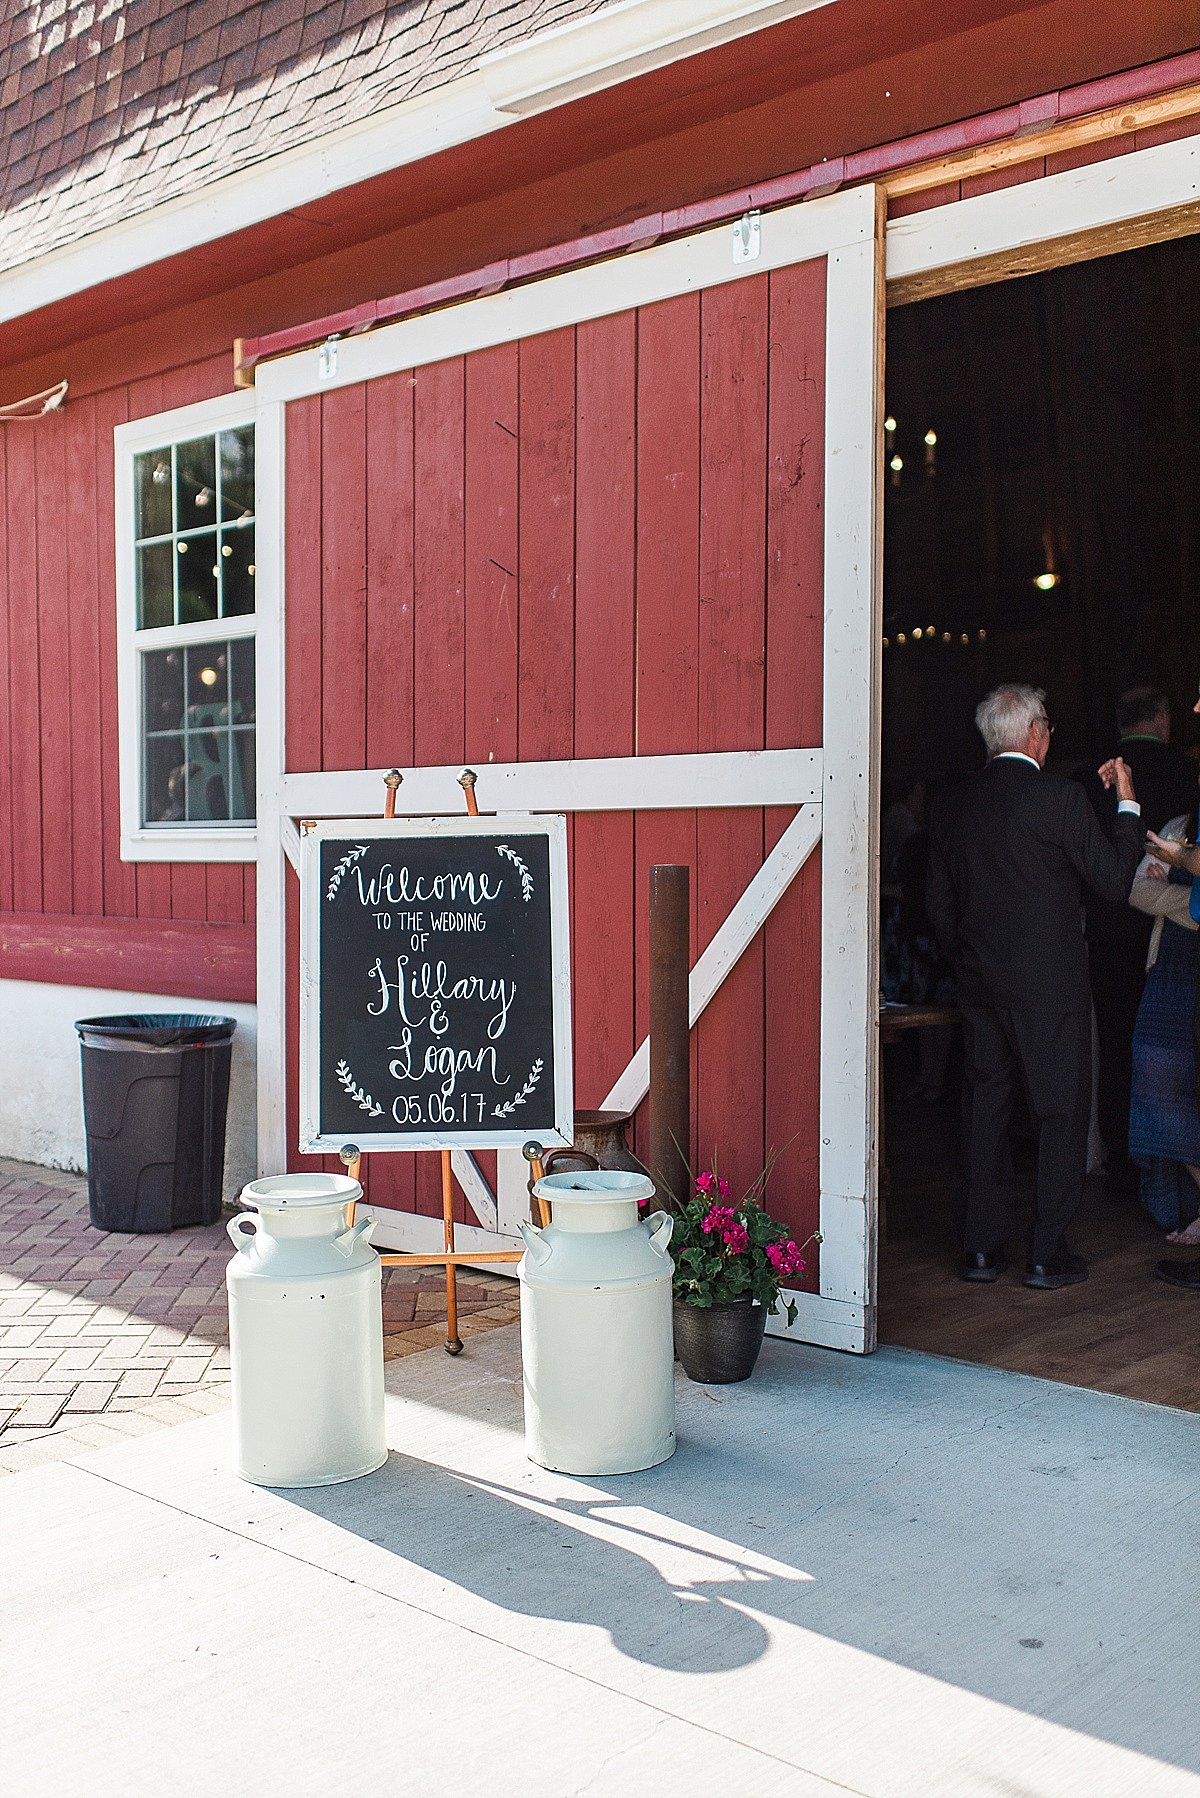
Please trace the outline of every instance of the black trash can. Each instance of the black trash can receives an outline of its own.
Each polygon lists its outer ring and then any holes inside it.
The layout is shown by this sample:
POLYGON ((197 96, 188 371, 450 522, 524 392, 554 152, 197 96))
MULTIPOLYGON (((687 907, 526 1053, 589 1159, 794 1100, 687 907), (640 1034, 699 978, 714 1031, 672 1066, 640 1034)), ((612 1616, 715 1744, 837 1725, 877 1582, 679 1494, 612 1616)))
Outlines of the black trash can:
POLYGON ((79 1020, 75 1026, 80 1036, 91 1224, 107 1232, 150 1233, 216 1221, 220 1216, 231 1044, 237 1020, 222 1016, 176 1014, 135 1014, 79 1020))

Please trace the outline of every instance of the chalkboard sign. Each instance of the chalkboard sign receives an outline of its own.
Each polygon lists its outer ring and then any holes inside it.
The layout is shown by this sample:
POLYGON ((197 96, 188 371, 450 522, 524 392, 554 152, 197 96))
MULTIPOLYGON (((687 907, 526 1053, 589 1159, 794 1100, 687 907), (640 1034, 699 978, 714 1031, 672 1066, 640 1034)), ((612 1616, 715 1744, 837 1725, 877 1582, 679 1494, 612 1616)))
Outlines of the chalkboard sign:
POLYGON ((301 840, 301 1151, 329 1151, 351 1142, 375 1151, 520 1145, 533 1136, 547 1145, 571 1142, 572 1119, 565 820, 559 816, 320 823, 306 827, 301 840))

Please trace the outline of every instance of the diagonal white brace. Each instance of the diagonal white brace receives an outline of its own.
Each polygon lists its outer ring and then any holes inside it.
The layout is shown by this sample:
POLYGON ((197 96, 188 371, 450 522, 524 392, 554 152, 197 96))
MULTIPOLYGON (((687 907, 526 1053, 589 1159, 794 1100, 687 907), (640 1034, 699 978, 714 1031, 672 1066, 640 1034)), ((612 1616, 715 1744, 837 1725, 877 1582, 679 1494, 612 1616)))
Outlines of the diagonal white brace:
MULTIPOLYGON (((813 804, 802 806, 692 969, 689 981, 689 1022, 692 1027, 804 864, 821 836, 821 806, 813 804)), ((602 1109, 633 1110, 649 1092, 649 1037, 645 1038, 603 1101, 602 1109)))
POLYGON ((473 1155, 468 1150, 456 1149, 451 1152, 451 1163, 454 1174, 466 1198, 480 1225, 489 1230, 496 1231, 498 1224, 497 1204, 489 1185, 473 1155))

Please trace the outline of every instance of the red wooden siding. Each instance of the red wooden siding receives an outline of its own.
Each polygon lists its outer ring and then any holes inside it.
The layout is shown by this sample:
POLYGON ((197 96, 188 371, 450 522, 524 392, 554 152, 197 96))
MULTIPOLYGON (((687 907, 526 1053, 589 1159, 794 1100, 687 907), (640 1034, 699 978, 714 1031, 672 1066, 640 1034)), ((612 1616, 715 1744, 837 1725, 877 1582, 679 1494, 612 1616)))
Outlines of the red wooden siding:
MULTIPOLYGON (((480 803, 486 811, 488 762, 816 745, 821 728, 824 265, 821 261, 291 404, 287 424, 288 768, 469 763, 478 770, 480 803)), ((785 1148, 771 1199, 798 1233, 816 1226, 820 884, 816 857, 723 985, 692 1037, 697 1111, 692 1155, 705 1164, 715 1151, 734 1184, 749 1184, 770 1150, 785 1148)), ((598 1105, 647 1028, 646 897, 649 865, 675 859, 692 867, 693 959, 703 950, 787 824, 789 812, 703 809, 674 813, 601 812, 571 819, 576 1103, 598 1105)), ((435 1157, 379 1156, 371 1161, 371 1196, 378 1203, 438 1211, 435 1157)), ((295 883, 290 881, 289 1090, 296 1086, 295 883)))
POLYGON ((122 863, 119 822, 113 429, 123 421, 222 394, 229 388, 229 358, 221 356, 75 398, 40 422, 0 426, 0 639, 5 651, 0 681, 0 977, 160 991, 209 1000, 253 999, 253 880, 240 865, 122 863))

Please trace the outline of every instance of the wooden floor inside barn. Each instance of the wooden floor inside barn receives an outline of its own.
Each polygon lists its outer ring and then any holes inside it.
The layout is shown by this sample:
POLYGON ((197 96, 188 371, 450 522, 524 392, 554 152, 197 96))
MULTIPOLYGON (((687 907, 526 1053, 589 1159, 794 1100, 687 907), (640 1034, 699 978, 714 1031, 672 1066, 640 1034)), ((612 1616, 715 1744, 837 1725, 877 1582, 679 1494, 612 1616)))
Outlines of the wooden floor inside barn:
MULTIPOLYGON (((886 1140, 891 1175, 887 1241, 880 1244, 879 1341, 1200 1412, 1200 1294, 1176 1289, 1153 1278, 1154 1263, 1163 1257, 1196 1255, 1199 1251, 1173 1248, 1133 1201, 1109 1195, 1102 1180, 1089 1179, 1083 1206, 1069 1236, 1070 1246, 1092 1263, 1088 1282, 1056 1292, 1029 1290, 1020 1283, 1024 1264, 1023 1218, 1010 1245, 1008 1268, 994 1285, 968 1284, 959 1279, 949 1209, 956 1173, 953 1104, 919 1105, 889 1099, 886 1140)), ((1031 1170, 1024 1157, 1017 1162, 1026 1206, 1031 1170)))

